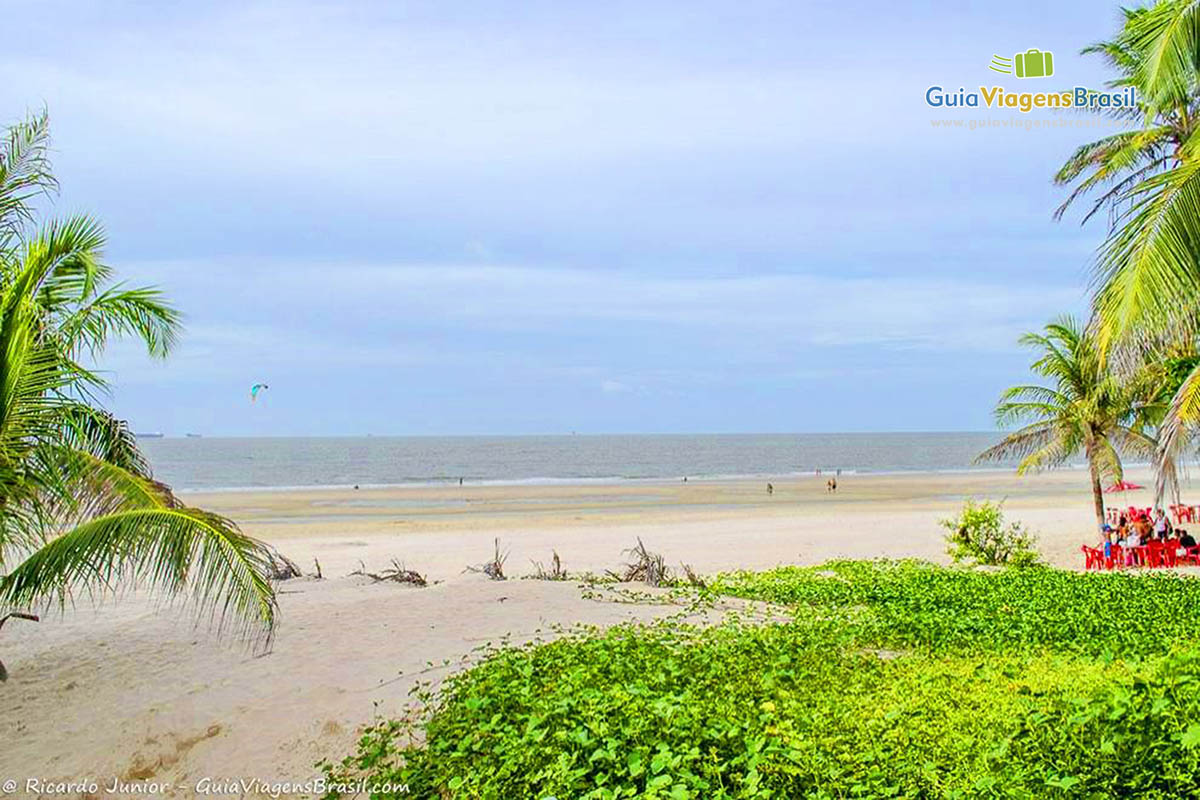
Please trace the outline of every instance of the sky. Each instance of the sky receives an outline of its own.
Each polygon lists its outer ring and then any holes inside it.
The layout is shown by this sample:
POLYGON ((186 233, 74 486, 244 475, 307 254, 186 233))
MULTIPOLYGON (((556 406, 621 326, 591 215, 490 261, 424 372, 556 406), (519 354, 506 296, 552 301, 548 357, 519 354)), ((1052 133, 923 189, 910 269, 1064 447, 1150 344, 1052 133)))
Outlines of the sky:
POLYGON ((30 109, 49 108, 60 191, 46 214, 93 213, 108 229, 107 261, 129 282, 158 284, 186 315, 186 335, 168 362, 151 361, 129 343, 111 348, 102 363, 115 387, 108 404, 138 430, 211 435, 337 435, 988 430, 997 394, 1027 377, 1028 356, 1016 338, 1064 313, 1086 313, 1091 268, 1104 225, 1051 219, 1065 193, 1050 178, 1072 149, 1108 130, 935 127, 934 119, 1025 119, 1017 112, 929 108, 926 89, 1000 85, 1012 91, 1102 85, 1105 65, 1078 50, 1117 29, 1118 6, 1104 2, 673 2, 183 3, 42 1, 8 8, 10 37, 0 52, 0 120, 13 121, 30 109), (1056 76, 1038 82, 989 72, 989 59, 1031 48, 1053 51, 1056 76), (271 386, 257 404, 248 395, 257 381, 271 386))

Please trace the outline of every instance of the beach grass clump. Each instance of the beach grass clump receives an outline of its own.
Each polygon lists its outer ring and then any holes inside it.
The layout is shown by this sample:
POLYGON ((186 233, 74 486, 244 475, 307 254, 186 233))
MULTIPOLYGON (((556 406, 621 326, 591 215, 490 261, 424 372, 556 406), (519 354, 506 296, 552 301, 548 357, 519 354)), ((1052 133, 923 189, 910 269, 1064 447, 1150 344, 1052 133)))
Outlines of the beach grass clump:
POLYGON ((980 573, 919 563, 844 563, 719 576, 705 590, 788 605, 792 619, 765 625, 736 620, 705 628, 673 622, 582 631, 549 643, 493 649, 479 665, 451 677, 437 690, 418 690, 418 714, 404 721, 380 720, 364 732, 355 755, 325 767, 331 779, 361 778, 407 784, 410 797, 469 798, 1018 797, 1195 796, 1200 790, 1200 625, 1188 619, 1200 605, 1200 583, 1186 578, 1072 574, 1040 569, 980 573))
POLYGON ((622 582, 640 582, 652 587, 673 584, 673 578, 663 555, 656 552, 649 551, 639 536, 636 546, 623 552, 630 558, 620 573, 612 573, 622 582))
POLYGON ((504 572, 504 565, 508 555, 507 551, 502 552, 499 543, 499 538, 494 539, 494 552, 492 557, 487 561, 482 564, 475 566, 468 566, 465 571, 484 574, 493 580, 501 581, 506 580, 506 576, 504 572))
POLYGON ((554 549, 549 567, 544 566, 540 561, 532 561, 535 571, 531 578, 538 580, 555 581, 564 581, 568 579, 569 575, 567 571, 563 566, 559 554, 554 549))

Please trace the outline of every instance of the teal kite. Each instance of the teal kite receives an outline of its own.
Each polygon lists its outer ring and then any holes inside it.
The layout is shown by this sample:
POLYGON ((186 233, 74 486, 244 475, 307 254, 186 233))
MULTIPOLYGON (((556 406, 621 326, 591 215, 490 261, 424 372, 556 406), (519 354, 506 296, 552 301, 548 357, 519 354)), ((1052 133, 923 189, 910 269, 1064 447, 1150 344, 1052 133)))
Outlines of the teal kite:
POLYGON ((259 391, 269 389, 268 385, 264 383, 258 383, 253 385, 250 391, 252 402, 256 402, 259 391))

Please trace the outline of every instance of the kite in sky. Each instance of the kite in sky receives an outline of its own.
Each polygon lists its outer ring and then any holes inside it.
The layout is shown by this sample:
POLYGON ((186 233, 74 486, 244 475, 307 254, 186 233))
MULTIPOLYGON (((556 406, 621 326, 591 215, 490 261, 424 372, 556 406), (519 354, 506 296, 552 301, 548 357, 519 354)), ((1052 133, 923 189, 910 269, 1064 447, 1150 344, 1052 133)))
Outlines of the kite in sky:
POLYGON ((269 389, 268 385, 264 383, 258 383, 253 385, 250 391, 252 402, 255 402, 260 391, 269 389))

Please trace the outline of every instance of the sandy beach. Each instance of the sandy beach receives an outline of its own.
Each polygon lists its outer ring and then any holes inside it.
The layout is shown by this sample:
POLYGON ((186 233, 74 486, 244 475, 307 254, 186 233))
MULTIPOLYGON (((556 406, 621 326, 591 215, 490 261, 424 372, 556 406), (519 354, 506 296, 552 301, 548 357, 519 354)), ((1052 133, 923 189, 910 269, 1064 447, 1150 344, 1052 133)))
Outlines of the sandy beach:
MULTIPOLYGON (((956 511, 965 497, 1006 499, 1006 513, 1038 532, 1043 558, 1057 567, 1081 569, 1080 544, 1094 540, 1086 476, 1076 470, 1022 478, 1000 472, 905 475, 843 475, 836 495, 825 491, 826 476, 776 479, 770 496, 765 481, 628 482, 617 484, 466 486, 347 490, 193 493, 186 500, 235 519, 245 531, 274 545, 310 574, 318 560, 325 579, 300 578, 280 584, 280 625, 269 652, 257 652, 196 625, 178 609, 161 609, 136 594, 93 607, 83 598, 66 615, 50 614, 41 624, 10 622, 0 637, 0 653, 11 676, 0 688, 0 778, 19 780, 21 794, 28 780, 97 782, 102 797, 110 779, 162 783, 158 795, 191 796, 201 780, 303 781, 316 775, 315 762, 348 754, 360 727, 377 715, 400 715, 417 680, 438 680, 488 642, 550 636, 555 626, 647 619, 678 611, 674 606, 607 602, 585 597, 577 582, 519 580, 556 550, 571 573, 614 569, 639 537, 676 567, 684 561, 701 573, 842 558, 909 557, 946 561, 938 520, 956 511), (377 583, 350 573, 361 565, 374 572, 394 558, 437 582, 425 589, 377 583), (505 583, 463 571, 489 557, 496 537, 508 554, 505 583)), ((1122 503, 1149 505, 1151 494, 1143 489, 1120 498, 1122 503)), ((1130 479, 1150 485, 1151 475, 1132 469, 1130 479)))

